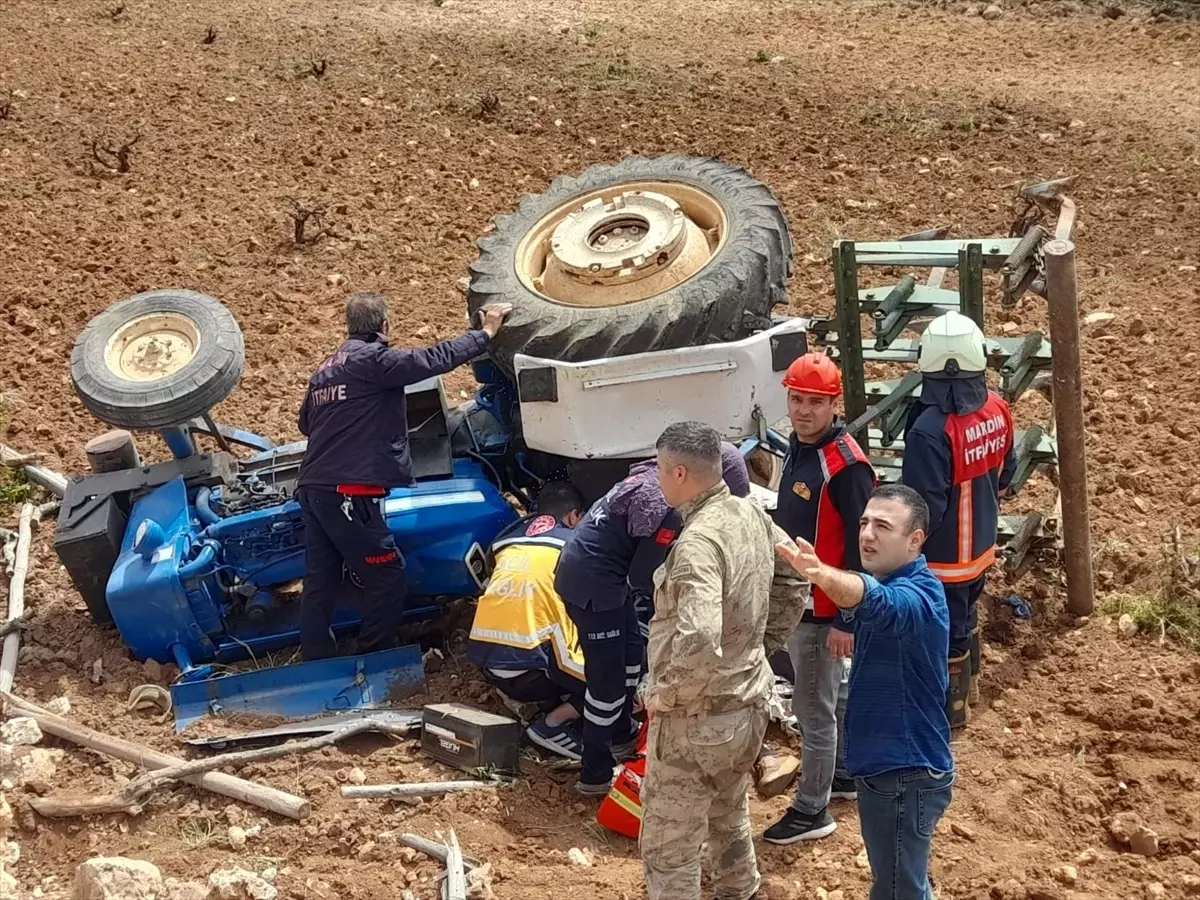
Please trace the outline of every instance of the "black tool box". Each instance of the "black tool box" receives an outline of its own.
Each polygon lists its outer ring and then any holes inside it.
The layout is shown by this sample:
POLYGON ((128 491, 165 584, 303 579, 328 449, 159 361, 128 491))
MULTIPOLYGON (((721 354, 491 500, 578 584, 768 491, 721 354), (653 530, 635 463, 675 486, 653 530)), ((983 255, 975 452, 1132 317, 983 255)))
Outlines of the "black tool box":
POLYGON ((437 761, 469 771, 482 768, 505 774, 516 774, 519 764, 519 747, 522 730, 520 723, 513 719, 452 703, 426 706, 423 717, 422 750, 437 761))

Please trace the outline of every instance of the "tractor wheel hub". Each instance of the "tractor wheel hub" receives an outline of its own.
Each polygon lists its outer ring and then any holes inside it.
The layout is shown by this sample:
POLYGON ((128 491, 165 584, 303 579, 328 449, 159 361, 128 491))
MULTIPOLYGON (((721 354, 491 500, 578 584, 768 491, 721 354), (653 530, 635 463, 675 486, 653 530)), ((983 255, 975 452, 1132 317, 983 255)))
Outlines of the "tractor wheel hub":
POLYGON ((189 317, 173 313, 162 313, 140 317, 129 322, 114 334, 106 348, 105 361, 110 371, 120 378, 132 381, 151 381, 177 373, 194 358, 200 343, 199 329, 189 317))
POLYGON ((626 191, 606 201, 596 197, 567 215, 555 228, 550 241, 550 250, 560 267, 576 279, 586 284, 607 284, 636 281, 654 274, 674 260, 685 246, 687 234, 687 216, 679 204, 664 194, 646 191, 626 191))

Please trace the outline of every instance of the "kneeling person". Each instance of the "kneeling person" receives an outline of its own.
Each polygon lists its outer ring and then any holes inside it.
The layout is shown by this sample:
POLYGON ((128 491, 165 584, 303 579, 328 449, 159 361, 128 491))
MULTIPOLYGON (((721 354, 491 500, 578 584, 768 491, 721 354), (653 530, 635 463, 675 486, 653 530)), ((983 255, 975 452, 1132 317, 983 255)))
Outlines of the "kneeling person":
POLYGON ((531 741, 546 750, 574 760, 582 758, 582 745, 576 722, 582 713, 585 687, 584 662, 574 625, 554 587, 554 572, 562 549, 582 514, 583 500, 577 489, 566 481, 545 484, 538 497, 536 516, 519 521, 501 533, 493 543, 494 571, 478 604, 467 647, 467 659, 481 669, 485 680, 513 702, 555 704, 531 723, 525 732, 531 741))

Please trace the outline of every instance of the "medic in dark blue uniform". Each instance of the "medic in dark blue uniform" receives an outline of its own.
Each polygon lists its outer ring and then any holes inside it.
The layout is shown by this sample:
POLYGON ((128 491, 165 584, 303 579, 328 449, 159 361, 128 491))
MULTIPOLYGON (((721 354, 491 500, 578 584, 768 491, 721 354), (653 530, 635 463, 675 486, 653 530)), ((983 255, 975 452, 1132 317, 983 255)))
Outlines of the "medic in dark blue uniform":
POLYGON ((392 488, 412 485, 404 387, 452 370, 482 353, 510 308, 506 304, 487 309, 482 328, 431 347, 413 350, 388 348, 387 302, 377 293, 356 293, 346 304, 348 339, 323 362, 310 379, 299 417, 299 429, 309 440, 298 478, 298 498, 304 517, 306 563, 302 603, 301 650, 306 661, 332 656, 338 651, 330 626, 346 566, 363 586, 364 604, 359 640, 361 653, 393 647, 405 603, 406 585, 403 557, 386 525, 380 500, 392 488))
POLYGON ((950 615, 949 665, 951 674, 947 711, 953 729, 967 724, 969 699, 979 670, 977 601, 983 590, 986 573, 995 560, 1000 493, 1007 488, 1015 468, 1014 429, 1008 404, 985 384, 986 353, 983 334, 970 318, 950 311, 932 322, 922 336, 918 366, 923 375, 921 394, 910 410, 906 429, 902 481, 922 495, 930 510, 929 529, 924 551, 930 569, 945 587, 950 615))
MULTIPOLYGON (((635 690, 644 666, 644 643, 638 612, 642 609, 647 623, 652 612, 653 573, 664 561, 681 528, 681 519, 662 496, 655 460, 633 465, 629 475, 590 508, 559 557, 554 586, 577 629, 584 656, 586 684, 584 706, 582 771, 575 789, 584 795, 607 794, 615 763, 613 750, 623 751, 633 741, 637 731, 632 716, 635 690)), ((744 496, 749 493, 749 478, 744 459, 734 446, 723 446, 723 470, 732 492, 744 496)))

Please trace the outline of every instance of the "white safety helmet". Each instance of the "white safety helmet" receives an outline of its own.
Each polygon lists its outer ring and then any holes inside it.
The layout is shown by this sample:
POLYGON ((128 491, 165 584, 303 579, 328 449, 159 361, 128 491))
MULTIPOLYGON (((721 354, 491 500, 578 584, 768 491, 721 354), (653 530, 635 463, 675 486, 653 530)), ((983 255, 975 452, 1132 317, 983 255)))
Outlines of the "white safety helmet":
POLYGON ((985 338, 981 330, 972 319, 956 311, 949 311, 930 322, 920 339, 918 353, 918 368, 921 373, 931 375, 970 375, 983 372, 986 368, 987 358, 985 338))

